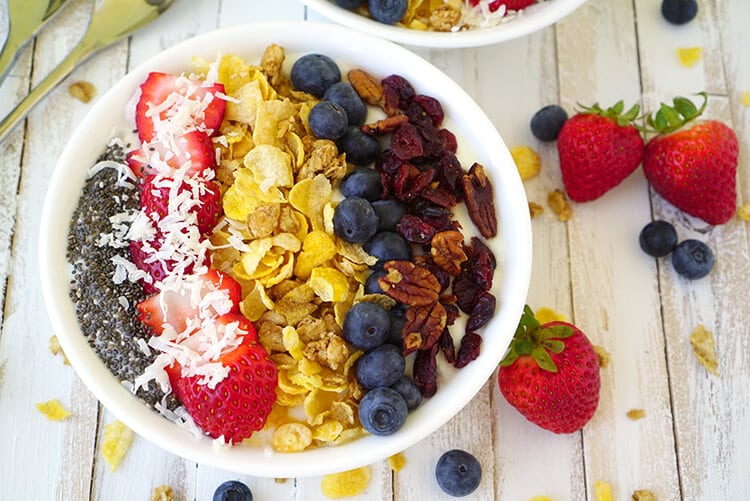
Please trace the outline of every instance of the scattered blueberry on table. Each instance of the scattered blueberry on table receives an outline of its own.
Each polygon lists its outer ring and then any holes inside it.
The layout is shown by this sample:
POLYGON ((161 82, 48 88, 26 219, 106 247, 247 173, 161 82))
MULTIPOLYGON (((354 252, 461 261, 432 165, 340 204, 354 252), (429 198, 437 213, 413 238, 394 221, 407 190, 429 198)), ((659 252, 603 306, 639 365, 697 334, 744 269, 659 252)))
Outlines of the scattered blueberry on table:
POLYGON ((660 257, 665 256, 671 252, 677 244, 678 237, 674 226, 667 221, 657 220, 649 223, 642 229, 639 238, 639 243, 642 250, 647 254, 654 257, 660 257))
POLYGON ((693 239, 688 239, 679 243, 674 249, 672 256, 672 263, 675 270, 679 275, 692 280, 702 278, 709 274, 713 267, 714 261, 714 255, 712 250, 703 242, 693 239))
POLYGON ((253 501, 253 496, 249 487, 242 482, 235 480, 228 480, 219 485, 215 491, 212 500, 215 501, 253 501))
POLYGON ((534 114, 531 120, 530 126, 532 134, 538 139, 542 141, 548 142, 556 140, 565 122, 568 118, 568 114, 563 108, 558 105, 546 105, 534 114))
POLYGON ((661 11, 664 18, 670 23, 678 25, 684 24, 690 21, 696 16, 698 8, 697 0, 663 0, 661 6, 661 11))
POLYGON ((439 459, 437 463, 435 473, 437 482, 441 489, 449 495, 456 497, 461 497, 469 495, 478 487, 481 480, 481 466, 477 459, 471 454, 463 450, 457 449, 453 449, 443 454, 439 459))

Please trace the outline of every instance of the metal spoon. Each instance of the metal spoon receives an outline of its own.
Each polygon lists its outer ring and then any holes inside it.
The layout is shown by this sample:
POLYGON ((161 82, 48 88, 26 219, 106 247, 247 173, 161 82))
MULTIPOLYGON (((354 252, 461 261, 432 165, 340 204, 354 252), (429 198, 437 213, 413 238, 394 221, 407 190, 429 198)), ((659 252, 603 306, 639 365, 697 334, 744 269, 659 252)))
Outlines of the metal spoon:
POLYGON ((76 66, 97 51, 126 36, 154 20, 171 6, 174 0, 96 0, 90 23, 83 37, 64 60, 41 81, 0 123, 0 142, 4 139, 10 130, 21 121, 30 110, 51 90, 73 71, 76 66))
POLYGON ((0 53, 0 82, 3 81, 20 51, 33 36, 47 23, 67 0, 8 0, 8 7, 9 26, 6 40, 0 53))

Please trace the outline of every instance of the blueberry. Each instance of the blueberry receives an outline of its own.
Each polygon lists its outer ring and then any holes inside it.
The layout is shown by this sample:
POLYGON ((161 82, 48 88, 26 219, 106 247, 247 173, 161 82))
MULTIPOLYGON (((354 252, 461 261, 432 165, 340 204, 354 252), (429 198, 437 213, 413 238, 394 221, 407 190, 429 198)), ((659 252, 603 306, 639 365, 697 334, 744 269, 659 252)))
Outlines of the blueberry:
POLYGON ((390 387, 399 393, 403 397, 408 409, 412 410, 416 408, 420 405, 422 397, 421 392, 410 378, 406 376, 404 376, 392 385, 390 387))
POLYGON ((400 234, 393 232, 379 232, 372 237, 364 246, 366 252, 382 261, 401 260, 411 260, 412 256, 412 251, 410 246, 400 234))
POLYGON ((389 334, 386 340, 387 343, 392 344, 403 350, 402 332, 405 322, 405 309, 397 306, 389 310, 390 325, 389 334))
POLYGON ((360 166, 366 166, 374 162, 380 154, 381 147, 379 142, 373 137, 362 132, 360 128, 352 125, 348 127, 347 131, 337 140, 337 144, 340 150, 346 153, 346 160, 355 165, 360 166))
POLYGON ((664 18, 670 23, 678 25, 684 24, 690 21, 696 16, 698 8, 697 0, 662 0, 661 11, 664 18))
POLYGON ((552 141, 556 140, 563 125, 568 118, 567 112, 561 107, 557 105, 547 105, 535 113, 531 120, 530 126, 532 134, 538 139, 542 141, 552 141))
POLYGON ((359 404, 358 414, 360 421, 366 430, 375 435, 389 435, 399 430, 405 422, 408 414, 408 408, 402 396, 396 391, 390 388, 384 387, 379 387, 367 392, 361 400, 359 404))
POLYGON ((319 138, 330 139, 334 140, 340 138, 346 131, 348 127, 346 113, 341 107, 328 101, 319 101, 310 111, 308 120, 312 133, 319 138))
POLYGON ((642 229, 639 238, 639 243, 642 250, 647 254, 654 257, 661 257, 671 253, 677 243, 677 234, 673 225, 665 221, 657 220, 649 223, 642 229))
POLYGON ((346 82, 339 82, 330 86, 324 94, 323 99, 335 103, 345 110, 348 118, 349 125, 358 126, 364 124, 367 114, 367 109, 363 101, 350 84, 346 82))
POLYGON ((351 243, 363 243, 369 240, 376 233, 378 224, 378 218, 370 202, 360 197, 349 197, 344 199, 336 206, 333 219, 334 229, 335 233, 344 240, 351 243))
POLYGON ((382 345, 385 341, 390 331, 390 318, 388 314, 382 307, 375 303, 363 301, 356 304, 346 314, 342 328, 344 338, 356 347, 365 350, 369 350, 378 346, 382 345))
POLYGON ((478 486, 481 480, 482 471, 481 466, 477 459, 471 454, 465 451, 457 449, 453 449, 443 454, 439 459, 437 463, 435 472, 437 482, 443 491, 452 496, 457 497, 465 496, 473 492, 478 486))
POLYGON ((365 0, 335 0, 335 3, 339 6, 343 8, 351 10, 357 8, 363 4, 365 0))
POLYGON ((386 271, 384 269, 380 268, 373 271, 367 278, 364 286, 364 290, 366 294, 383 294, 382 289, 379 284, 378 279, 386 275, 386 271))
POLYGON ((714 262, 714 255, 711 249, 707 245, 700 241, 692 239, 687 239, 678 244, 674 249, 672 255, 672 263, 674 268, 678 274, 689 279, 698 279, 707 275, 712 269, 714 262))
POLYGON ((230 480, 224 482, 218 486, 213 495, 213 501, 253 501, 253 496, 251 490, 247 485, 239 481, 234 480, 230 480))
POLYGON ((394 24, 402 19, 406 12, 408 5, 408 0, 369 0, 368 7, 373 18, 378 21, 385 24, 394 24))
POLYGON ((341 75, 340 70, 336 63, 329 57, 321 54, 308 54, 296 60, 292 67, 290 76, 293 84, 296 89, 312 94, 317 97, 321 98, 329 87, 341 80, 341 75))
POLYGON ((356 372, 357 380, 364 389, 368 390, 373 388, 391 386, 403 376, 405 367, 405 360, 400 349, 390 344, 383 344, 368 351, 357 360, 356 367, 356 372))
POLYGON ((386 199, 384 200, 379 200, 372 203, 374 209, 379 219, 378 231, 388 231, 393 232, 396 230, 396 226, 404 215, 406 210, 403 204, 399 201, 395 199, 386 199))
POLYGON ((378 199, 382 193, 382 183, 380 174, 376 171, 370 168, 364 167, 359 167, 346 174, 342 180, 340 190, 345 197, 360 197, 369 201, 373 201, 378 199))

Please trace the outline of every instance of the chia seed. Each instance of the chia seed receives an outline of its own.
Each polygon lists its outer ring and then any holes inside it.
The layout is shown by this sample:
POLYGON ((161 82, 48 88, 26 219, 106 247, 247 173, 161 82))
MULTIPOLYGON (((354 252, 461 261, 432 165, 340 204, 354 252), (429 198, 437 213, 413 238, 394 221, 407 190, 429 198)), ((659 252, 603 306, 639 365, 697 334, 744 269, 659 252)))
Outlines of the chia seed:
MULTIPOLYGON (((111 260, 115 255, 130 259, 128 246, 117 248, 107 245, 97 245, 99 235, 113 231, 109 218, 118 214, 139 209, 139 199, 136 187, 128 188, 117 184, 118 172, 111 168, 103 168, 87 180, 74 213, 68 237, 67 257, 72 266, 70 292, 81 329, 89 344, 112 373, 122 382, 128 382, 132 388, 135 380, 156 357, 156 350, 150 355, 146 355, 139 346, 139 338, 147 342, 151 334, 136 316, 134 306, 146 297, 140 284, 126 281, 116 285, 112 278, 115 268, 111 260)), ((151 381, 147 388, 139 388, 135 394, 152 408, 164 398, 164 394, 155 382, 151 381)), ((121 147, 113 144, 108 147, 99 159, 120 162, 124 162, 124 153, 121 147)), ((179 404, 174 396, 169 395, 166 400, 168 409, 174 409, 179 404)))

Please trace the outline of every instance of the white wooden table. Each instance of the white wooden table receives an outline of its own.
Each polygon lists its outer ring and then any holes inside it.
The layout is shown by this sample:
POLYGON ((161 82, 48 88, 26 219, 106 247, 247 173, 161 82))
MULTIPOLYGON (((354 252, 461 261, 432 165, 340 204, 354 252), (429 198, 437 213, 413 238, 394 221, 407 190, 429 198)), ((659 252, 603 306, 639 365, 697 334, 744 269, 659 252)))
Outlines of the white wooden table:
MULTIPOLYGON (((750 286, 750 224, 737 219, 715 228, 681 214, 649 190, 640 169, 623 184, 594 203, 573 206, 573 219, 561 224, 549 209, 534 221, 533 277, 528 302, 534 307, 549 306, 568 315, 613 357, 603 372, 601 403, 592 421, 579 433, 560 437, 534 427, 505 403, 493 378, 459 415, 424 441, 405 451, 407 466, 394 474, 384 462, 372 465, 373 479, 361 500, 446 500, 434 481, 434 463, 443 451, 457 446, 475 453, 483 466, 483 482, 470 499, 522 501, 544 494, 556 501, 594 499, 594 484, 600 480, 612 484, 616 500, 628 500, 635 489, 649 489, 661 500, 750 500, 750 286), (649 259, 637 246, 638 231, 653 217, 674 222, 681 239, 692 237, 707 241, 718 257, 711 276, 693 283, 677 277, 668 261, 649 259), (712 376, 694 360, 688 337, 699 322, 715 333, 721 377, 712 376), (647 417, 634 422, 625 415, 629 409, 644 408, 647 417)), ((217 484, 236 475, 179 459, 136 437, 122 465, 112 474, 100 454, 104 425, 115 418, 89 394, 72 369, 48 351, 48 342, 54 331, 45 314, 36 263, 39 217, 50 173, 73 128, 91 106, 71 98, 64 85, 54 91, 0 147, 0 294, 4 303, 0 341, 0 500, 148 500, 155 485, 171 484, 178 500, 209 500, 217 484), (33 405, 57 397, 75 416, 60 423, 47 421, 33 405)), ((538 150, 543 160, 542 176, 526 183, 528 198, 544 205, 548 190, 562 187, 555 146, 535 141, 528 128, 529 119, 541 105, 558 102, 571 111, 577 102, 609 105, 620 99, 654 109, 660 101, 705 90, 710 94, 708 115, 731 124, 740 138, 739 203, 750 202, 750 109, 741 103, 741 94, 750 90, 750 2, 746 0, 703 0, 696 20, 679 28, 662 21, 657 0, 592 0, 559 24, 520 40, 485 48, 447 51, 415 50, 456 79, 479 102, 509 145, 529 144, 538 150), (677 47, 702 47, 702 59, 691 69, 677 63, 677 47)), ((322 20, 295 0, 178 0, 175 6, 153 24, 88 61, 67 81, 89 80, 101 95, 130 69, 153 54, 188 37, 222 26, 271 19, 322 20)), ((2 115, 64 56, 85 27, 92 0, 73 1, 25 51, 0 91, 0 111, 2 115)), ((323 500, 319 478, 290 479, 280 484, 271 479, 238 477, 252 487, 256 500, 323 500)))

